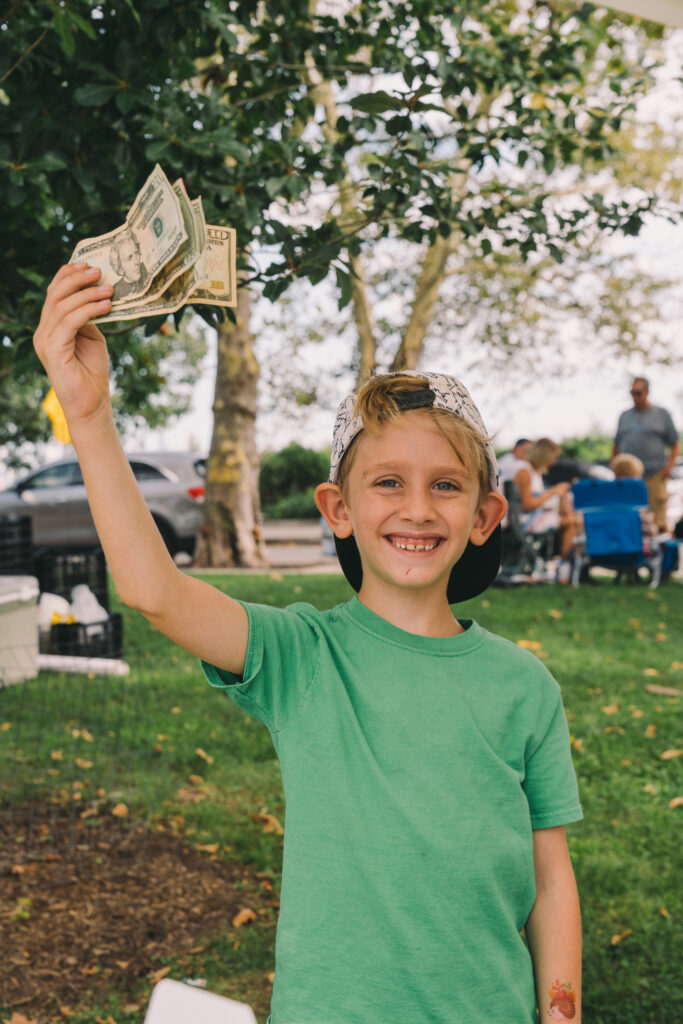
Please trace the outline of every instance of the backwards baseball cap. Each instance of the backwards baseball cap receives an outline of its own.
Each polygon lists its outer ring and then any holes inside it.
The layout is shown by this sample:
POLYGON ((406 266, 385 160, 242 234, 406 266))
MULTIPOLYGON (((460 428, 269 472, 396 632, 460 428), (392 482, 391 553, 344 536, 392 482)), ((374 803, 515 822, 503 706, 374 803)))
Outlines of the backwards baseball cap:
MULTIPOLYGON (((386 377, 406 376, 424 382, 425 388, 392 393, 392 398, 399 411, 433 408, 443 409, 459 417, 480 437, 488 469, 488 480, 491 491, 497 488, 498 472, 495 452, 480 414, 465 386, 456 378, 448 375, 424 371, 386 373, 386 377)), ((497 576, 501 561, 501 528, 499 524, 483 545, 478 546, 469 541, 461 557, 452 569, 447 589, 447 597, 450 604, 463 601, 481 594, 497 576)), ((362 417, 354 413, 357 396, 352 394, 346 397, 339 406, 334 427, 329 482, 337 482, 339 467, 353 440, 363 429, 362 417)), ((356 591, 360 590, 362 579, 362 564, 356 541, 352 535, 345 538, 335 537, 335 546, 341 567, 347 580, 356 591)))

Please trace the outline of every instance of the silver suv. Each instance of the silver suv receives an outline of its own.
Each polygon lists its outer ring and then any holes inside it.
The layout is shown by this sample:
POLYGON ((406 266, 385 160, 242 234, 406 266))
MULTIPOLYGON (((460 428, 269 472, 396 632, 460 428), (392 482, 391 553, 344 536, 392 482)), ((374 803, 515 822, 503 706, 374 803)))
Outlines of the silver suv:
MULTIPOLYGON (((75 457, 71 455, 19 478, 11 487, 0 491, 0 514, 29 514, 32 521, 33 542, 35 547, 86 548, 99 543, 90 512, 80 467, 75 457)), ((144 497, 169 551, 174 555, 180 552, 194 553, 196 533, 202 521, 202 504, 204 496, 206 458, 195 452, 173 452, 151 453, 127 454, 127 456, 144 497)), ((112 502, 116 503, 116 494, 112 494, 112 502)))

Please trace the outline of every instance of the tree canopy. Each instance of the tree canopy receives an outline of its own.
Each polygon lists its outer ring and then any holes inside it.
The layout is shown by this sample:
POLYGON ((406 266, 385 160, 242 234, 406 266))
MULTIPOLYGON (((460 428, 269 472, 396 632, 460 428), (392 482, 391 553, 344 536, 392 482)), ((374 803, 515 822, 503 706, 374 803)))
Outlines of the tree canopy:
POLYGON ((647 78, 648 68, 624 57, 618 19, 594 16, 594 6, 524 0, 482 0, 444 5, 431 0, 364 0, 363 4, 215 2, 194 5, 148 0, 144 4, 71 0, 63 5, 47 1, 11 6, 0 34, 0 180, 7 205, 0 229, 9 268, 0 285, 5 362, 18 358, 34 325, 46 279, 80 238, 116 227, 154 161, 184 177, 190 191, 202 194, 208 214, 236 227, 243 252, 277 253, 247 267, 247 279, 266 281, 266 294, 273 297, 294 277, 322 278, 335 264, 346 297, 350 286, 344 254, 392 232, 414 241, 432 241, 458 228, 488 251, 493 233, 524 255, 544 245, 554 254, 591 219, 606 228, 635 232, 654 199, 644 193, 614 202, 601 195, 584 196, 560 215, 546 213, 547 195, 526 196, 525 170, 604 160, 614 149, 612 138, 647 78), (357 174, 353 210, 325 209, 324 191, 343 184, 351 166, 357 174), (586 91, 585 72, 599 48, 605 50, 609 81, 586 91), (316 191, 322 195, 304 225, 287 216, 287 205, 316 191), (454 186, 466 165, 483 172, 480 186, 460 194, 454 186), (339 111, 332 126, 325 116, 323 85, 330 82, 339 111), (515 184, 498 182, 494 168, 512 163, 522 170, 515 184))

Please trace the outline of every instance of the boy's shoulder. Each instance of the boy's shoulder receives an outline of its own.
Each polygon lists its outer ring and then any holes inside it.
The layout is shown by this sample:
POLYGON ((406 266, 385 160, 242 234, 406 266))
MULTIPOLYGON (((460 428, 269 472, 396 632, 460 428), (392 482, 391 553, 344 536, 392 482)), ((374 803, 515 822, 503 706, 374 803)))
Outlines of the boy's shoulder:
POLYGON ((529 683, 534 682, 543 687, 550 687, 559 691, 559 685, 542 660, 546 655, 541 642, 530 638, 524 638, 514 641, 485 629, 487 643, 483 649, 486 656, 498 662, 506 674, 519 674, 529 683))

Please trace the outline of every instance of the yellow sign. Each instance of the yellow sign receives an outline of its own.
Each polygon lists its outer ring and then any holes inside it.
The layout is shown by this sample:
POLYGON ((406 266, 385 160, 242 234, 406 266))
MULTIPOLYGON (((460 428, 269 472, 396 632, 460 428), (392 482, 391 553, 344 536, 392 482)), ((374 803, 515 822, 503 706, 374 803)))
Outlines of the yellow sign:
POLYGON ((51 388, 42 403, 42 407, 48 416, 52 423, 53 431, 53 435, 56 440, 66 444, 70 444, 71 440, 64 412, 53 388, 51 388))

